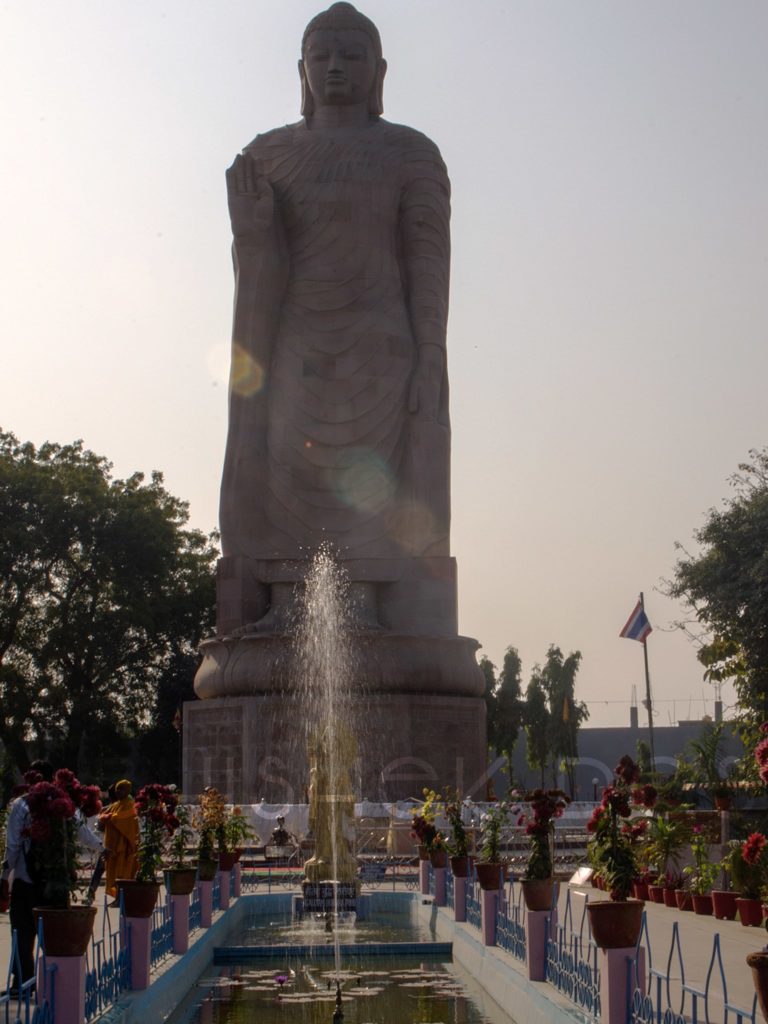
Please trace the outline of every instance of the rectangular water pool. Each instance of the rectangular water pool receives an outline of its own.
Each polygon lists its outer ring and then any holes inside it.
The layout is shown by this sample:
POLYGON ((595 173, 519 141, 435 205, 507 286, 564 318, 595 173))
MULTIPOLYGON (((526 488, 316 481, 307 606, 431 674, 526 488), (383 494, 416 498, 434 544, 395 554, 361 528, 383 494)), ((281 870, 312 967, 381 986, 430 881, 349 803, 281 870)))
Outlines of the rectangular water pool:
MULTIPOLYGON (((328 944, 334 942, 322 917, 292 923, 289 913, 259 914, 257 909, 217 950, 217 955, 237 950, 239 964, 211 965, 171 1016, 166 1024, 331 1024, 334 1010, 336 969, 328 944), (244 947, 261 948, 272 945, 282 947, 278 957, 248 959, 244 947), (300 956, 285 947, 301 945, 300 956)), ((514 1024, 513 1019, 499 1008, 462 969, 452 963, 445 951, 436 958, 423 950, 397 958, 364 953, 365 944, 410 943, 415 951, 420 943, 435 943, 435 936, 429 927, 416 924, 411 900, 375 901, 368 921, 341 920, 339 942, 356 950, 344 956, 341 965, 344 1024, 514 1024)))

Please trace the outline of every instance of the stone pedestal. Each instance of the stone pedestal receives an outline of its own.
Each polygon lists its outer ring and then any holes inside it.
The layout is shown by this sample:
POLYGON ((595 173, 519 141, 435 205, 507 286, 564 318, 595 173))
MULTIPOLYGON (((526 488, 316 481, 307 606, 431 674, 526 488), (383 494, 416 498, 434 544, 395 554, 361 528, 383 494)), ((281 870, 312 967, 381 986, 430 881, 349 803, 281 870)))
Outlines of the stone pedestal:
MULTIPOLYGON (((485 702, 481 696, 411 692, 407 693, 369 693, 359 707, 359 719, 364 740, 360 744, 366 755, 359 760, 360 798, 390 801, 410 797, 427 787, 434 788, 449 784, 467 796, 485 797, 486 738, 485 702)), ((299 803, 306 802, 308 767, 303 744, 303 728, 295 722, 295 711, 281 695, 261 694, 208 699, 184 704, 183 792, 199 793, 207 786, 214 786, 232 803, 299 803)))
POLYGON ((546 930, 547 920, 550 916, 551 911, 533 911, 527 910, 525 917, 526 949, 526 962, 528 979, 534 981, 545 981, 546 946, 546 930))
POLYGON ((47 956, 38 958, 36 982, 38 1002, 47 1001, 51 1008, 55 1006, 55 1016, 56 1024, 82 1024, 85 1019, 85 998, 86 960, 84 955, 63 957, 47 956))
POLYGON ((199 883, 200 899, 200 924, 202 928, 207 928, 211 926, 213 915, 213 881, 205 881, 201 880, 199 883))
POLYGON ((241 897, 242 885, 242 869, 241 865, 238 861, 234 867, 234 897, 241 897))
POLYGON ((492 946, 496 944, 496 923, 497 909, 499 894, 499 890, 481 890, 481 932, 483 944, 487 946, 492 946))
POLYGON ((458 877, 454 876, 454 920, 457 922, 466 922, 466 901, 467 879, 462 877, 458 877))
POLYGON ((443 907, 447 905, 446 882, 446 868, 434 868, 435 880, 435 904, 439 907, 443 907))
POLYGON ((422 895, 429 895, 429 875, 430 861, 419 859, 419 890, 422 895))
POLYGON ((220 870, 220 876, 219 899, 219 909, 224 910, 228 909, 230 904, 231 870, 220 870))
POLYGON ((131 990, 144 990, 149 986, 150 980, 151 937, 153 920, 151 916, 147 918, 135 918, 125 917, 124 926, 130 929, 131 971, 131 990))
POLYGON ((645 951, 642 947, 637 950, 635 946, 626 948, 599 950, 598 959, 600 987, 601 1020, 608 1024, 624 1024, 628 1018, 627 1009, 635 984, 639 981, 639 986, 644 995, 645 989, 645 951), (637 956, 637 978, 634 970, 629 970, 629 962, 637 956))
POLYGON ((189 938, 189 919, 190 895, 171 895, 173 930, 173 953, 182 954, 188 952, 189 938))

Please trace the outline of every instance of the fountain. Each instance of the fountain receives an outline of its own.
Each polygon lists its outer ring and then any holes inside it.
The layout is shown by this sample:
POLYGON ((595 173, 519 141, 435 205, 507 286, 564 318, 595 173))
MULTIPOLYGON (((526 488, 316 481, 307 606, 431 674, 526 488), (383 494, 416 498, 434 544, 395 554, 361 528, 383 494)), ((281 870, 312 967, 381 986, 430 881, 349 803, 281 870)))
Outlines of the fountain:
MULTIPOLYGON (((306 862, 301 912, 327 914, 329 920, 336 921, 340 912, 355 912, 359 890, 356 860, 349 847, 347 833, 354 825, 354 795, 351 778, 358 748, 354 725, 359 693, 355 694, 355 657, 352 636, 356 612, 346 578, 328 547, 322 547, 312 561, 303 587, 297 595, 295 641, 296 678, 300 680, 299 701, 306 732, 306 745, 309 764, 309 822, 315 845, 314 855, 306 862)), ((334 929, 335 942, 339 933, 334 929)))

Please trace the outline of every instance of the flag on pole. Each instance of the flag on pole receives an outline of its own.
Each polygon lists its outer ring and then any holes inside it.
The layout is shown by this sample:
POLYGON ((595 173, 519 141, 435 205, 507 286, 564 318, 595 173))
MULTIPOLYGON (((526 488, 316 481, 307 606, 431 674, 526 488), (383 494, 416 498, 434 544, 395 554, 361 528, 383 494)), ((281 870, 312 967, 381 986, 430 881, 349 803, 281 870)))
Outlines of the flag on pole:
POLYGON ((619 634, 621 638, 626 638, 635 640, 644 643, 651 632, 652 628, 645 613, 642 600, 639 600, 636 605, 625 625, 619 634))

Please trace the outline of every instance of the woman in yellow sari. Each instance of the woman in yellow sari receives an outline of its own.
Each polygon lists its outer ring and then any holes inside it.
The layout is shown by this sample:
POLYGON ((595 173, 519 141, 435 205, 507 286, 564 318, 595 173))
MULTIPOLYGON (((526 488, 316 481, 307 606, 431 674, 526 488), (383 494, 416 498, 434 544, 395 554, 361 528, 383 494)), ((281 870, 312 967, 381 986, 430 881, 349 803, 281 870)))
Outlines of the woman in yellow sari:
POLYGON ((137 851, 139 836, 139 824, 131 791, 132 785, 129 780, 120 780, 115 785, 115 802, 109 805, 99 818, 99 823, 104 831, 106 894, 116 899, 118 892, 115 879, 134 879, 138 869, 137 851))

